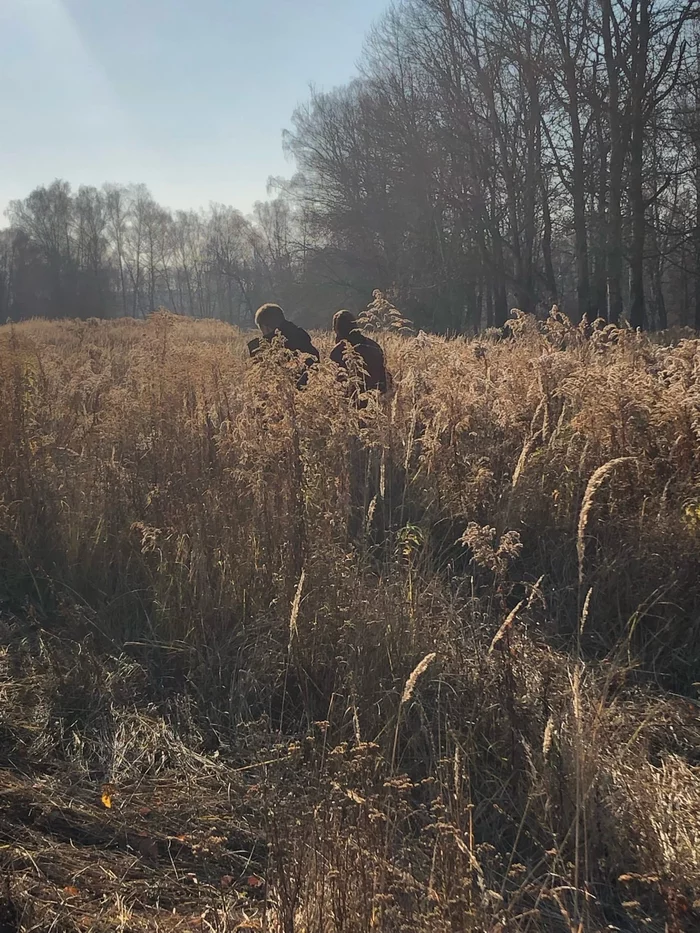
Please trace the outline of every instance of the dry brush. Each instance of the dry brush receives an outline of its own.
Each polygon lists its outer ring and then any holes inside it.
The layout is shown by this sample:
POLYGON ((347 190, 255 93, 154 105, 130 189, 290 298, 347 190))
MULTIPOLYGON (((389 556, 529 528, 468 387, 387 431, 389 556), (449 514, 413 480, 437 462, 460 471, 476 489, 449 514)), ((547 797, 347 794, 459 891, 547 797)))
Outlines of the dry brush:
POLYGON ((182 319, 162 312, 144 321, 32 322, 0 329, 0 848, 22 928, 109 929, 280 929, 284 931, 505 930, 693 929, 698 922, 700 777, 697 673, 700 654, 700 342, 661 346, 625 329, 575 327, 557 313, 543 326, 517 316, 512 339, 455 340, 383 334, 395 385, 392 397, 359 413, 342 395, 327 364, 300 393, 279 359, 249 366, 241 333, 223 324, 182 319), (106 850, 114 864, 99 879, 74 853, 106 850), (116 788, 115 807, 99 806, 101 786, 116 788))

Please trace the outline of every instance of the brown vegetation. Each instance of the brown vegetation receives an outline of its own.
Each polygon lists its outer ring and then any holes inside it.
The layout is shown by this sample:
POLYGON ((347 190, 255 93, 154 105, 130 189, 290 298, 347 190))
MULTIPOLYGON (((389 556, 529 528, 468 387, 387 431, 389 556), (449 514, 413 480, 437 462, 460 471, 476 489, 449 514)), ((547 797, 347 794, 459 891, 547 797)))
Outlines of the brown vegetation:
MULTIPOLYGON (((284 366, 246 364, 244 335, 226 325, 156 314, 146 321, 29 323, 0 329, 0 867, 0 930, 114 930, 483 931, 695 930, 700 923, 700 722, 695 683, 700 655, 700 340, 662 347, 633 332, 605 327, 587 335, 556 313, 543 328, 517 316, 512 340, 382 336, 395 384, 393 399, 359 413, 343 396, 327 363, 299 393, 284 366)), ((330 335, 318 337, 327 359, 330 335)))

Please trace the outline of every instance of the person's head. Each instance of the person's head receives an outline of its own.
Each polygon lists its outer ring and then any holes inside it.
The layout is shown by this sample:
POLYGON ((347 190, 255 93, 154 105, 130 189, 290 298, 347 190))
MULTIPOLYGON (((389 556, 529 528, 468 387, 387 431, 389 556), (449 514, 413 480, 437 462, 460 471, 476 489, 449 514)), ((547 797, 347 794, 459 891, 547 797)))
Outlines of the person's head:
POLYGON ((346 310, 340 310, 334 315, 333 322, 333 328, 335 335, 338 340, 343 340, 348 338, 352 332, 358 329, 358 324, 356 319, 350 311, 346 310))
POLYGON ((285 320, 284 312, 279 305, 272 303, 268 303, 261 306, 257 311, 255 315, 255 321, 256 325, 264 336, 271 336, 282 326, 285 320))

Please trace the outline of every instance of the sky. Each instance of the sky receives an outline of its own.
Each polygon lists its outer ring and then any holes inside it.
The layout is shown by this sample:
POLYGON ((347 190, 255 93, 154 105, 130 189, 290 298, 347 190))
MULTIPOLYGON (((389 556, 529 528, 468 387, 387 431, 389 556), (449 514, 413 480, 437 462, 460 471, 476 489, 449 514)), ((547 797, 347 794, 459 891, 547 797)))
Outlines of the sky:
POLYGON ((248 213, 256 200, 266 199, 268 176, 291 176, 295 166, 283 153, 281 137, 296 106, 308 98, 310 85, 326 91, 354 77, 366 33, 386 8, 389 0, 0 0, 0 226, 6 225, 5 210, 10 199, 26 197, 34 187, 62 178, 73 185, 144 182, 159 203, 174 209, 205 208, 212 202, 230 204, 248 213))

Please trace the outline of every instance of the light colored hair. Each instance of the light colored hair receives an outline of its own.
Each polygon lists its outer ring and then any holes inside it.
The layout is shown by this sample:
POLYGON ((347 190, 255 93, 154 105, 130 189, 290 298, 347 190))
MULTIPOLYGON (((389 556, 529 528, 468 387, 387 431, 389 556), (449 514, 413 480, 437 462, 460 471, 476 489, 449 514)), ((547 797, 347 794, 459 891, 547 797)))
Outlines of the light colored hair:
POLYGON ((280 327, 285 321, 284 313, 282 309, 279 305, 272 303, 266 303, 257 310, 255 316, 255 322, 257 327, 262 331, 273 331, 280 327))
POLYGON ((340 310, 333 316, 333 329, 338 339, 347 339, 352 331, 358 329, 358 324, 354 315, 349 310, 340 310))

